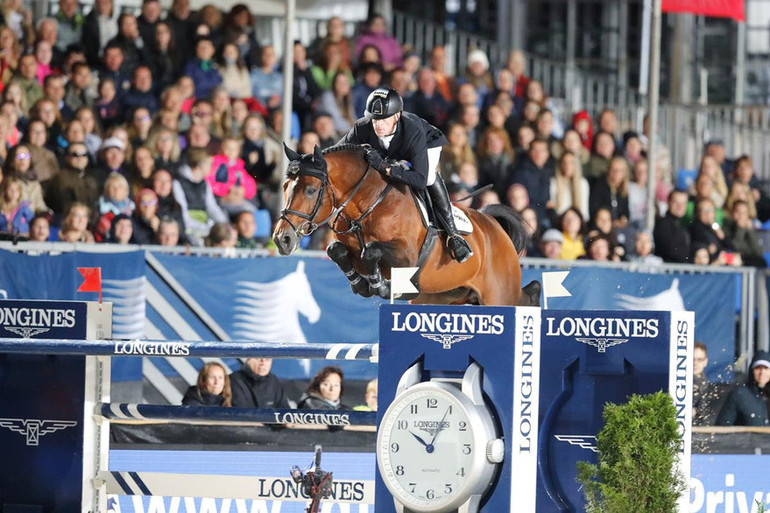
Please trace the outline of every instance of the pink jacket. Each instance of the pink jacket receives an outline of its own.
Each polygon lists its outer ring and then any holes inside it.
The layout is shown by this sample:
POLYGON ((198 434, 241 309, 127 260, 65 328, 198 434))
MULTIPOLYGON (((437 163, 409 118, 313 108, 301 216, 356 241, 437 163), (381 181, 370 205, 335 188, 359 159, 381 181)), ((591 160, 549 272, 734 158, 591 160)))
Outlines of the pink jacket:
POLYGON ((386 34, 375 33, 367 31, 362 34, 356 42, 355 58, 358 60, 362 50, 366 45, 372 45, 378 48, 381 54, 383 65, 391 64, 397 67, 402 65, 402 50, 400 45, 395 38, 386 34))
POLYGON ((222 197, 226 196, 232 187, 238 184, 244 189, 244 197, 251 200, 256 195, 257 187, 256 181, 245 170, 243 159, 237 159, 233 165, 229 165, 229 159, 223 155, 215 155, 212 160, 212 166, 210 171, 206 178, 211 187, 213 192, 216 197, 222 197))

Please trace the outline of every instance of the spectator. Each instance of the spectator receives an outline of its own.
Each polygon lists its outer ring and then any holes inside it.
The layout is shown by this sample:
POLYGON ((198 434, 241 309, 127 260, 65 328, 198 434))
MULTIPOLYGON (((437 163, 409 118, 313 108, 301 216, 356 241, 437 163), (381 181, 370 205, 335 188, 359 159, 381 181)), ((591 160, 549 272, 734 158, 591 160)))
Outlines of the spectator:
POLYGON ((206 178, 215 196, 219 201, 222 208, 225 212, 231 214, 244 210, 256 210, 256 201, 257 185, 255 181, 246 171, 243 160, 239 157, 241 153, 241 144, 238 139, 228 138, 223 141, 221 148, 223 152, 213 157, 210 171, 206 178))
POLYGON ((138 192, 135 197, 136 208, 133 213, 134 232, 132 240, 132 243, 143 245, 154 244, 156 240, 156 236, 160 223, 160 219, 157 214, 158 208, 158 201, 157 196, 152 189, 146 188, 138 192))
POLYGON ((483 97, 494 89, 494 82, 492 76, 489 71, 490 64, 487 56, 481 49, 476 49, 469 52, 467 59, 467 67, 464 75, 463 80, 473 86, 478 95, 476 102, 476 106, 480 108, 483 103, 483 97))
POLYGON ((230 379, 232 390, 232 406, 242 408, 289 408, 290 406, 282 385, 278 378, 271 371, 273 359, 260 357, 258 358, 248 358, 241 369, 231 374, 230 379))
POLYGON ((13 80, 7 83, 2 91, 2 99, 4 104, 9 103, 15 106, 17 116, 18 120, 16 125, 22 132, 26 131, 28 122, 29 112, 26 95, 22 89, 20 84, 17 80, 13 80))
MULTIPOLYGON (((537 249, 542 231, 543 231, 536 214, 535 210, 531 207, 527 206, 520 211, 520 212, 528 238, 528 244, 525 253, 526 255, 537 254, 538 250, 537 249)), ((524 187, 516 183, 513 187, 522 188, 524 187)))
POLYGON ((347 73, 339 70, 334 76, 331 88, 320 95, 317 104, 317 112, 325 112, 330 115, 333 123, 334 130, 338 133, 347 133, 350 129, 356 120, 354 109, 354 104, 349 77, 347 73))
POLYGON ((577 156, 582 169, 583 168, 588 165, 591 155, 589 150, 583 145, 579 134, 573 127, 565 131, 564 136, 561 142, 561 148, 557 152, 556 157, 560 157, 565 152, 571 152, 577 156))
POLYGON ((225 43, 221 53, 222 56, 219 69, 220 74, 222 77, 222 85, 225 89, 228 95, 233 98, 248 98, 252 96, 252 86, 248 68, 243 58, 240 54, 237 44, 233 42, 225 43))
POLYGON ((179 245, 181 237, 183 236, 183 232, 180 228, 180 223, 175 219, 166 217, 162 217, 157 232, 157 243, 162 246, 173 247, 179 245))
POLYGON ((142 189, 151 187, 151 179, 155 169, 155 163, 151 151, 145 146, 138 146, 134 152, 129 170, 128 177, 130 187, 130 191, 132 196, 142 189))
POLYGON ((706 143, 704 151, 705 155, 714 158, 716 162, 721 169, 724 176, 727 177, 731 177, 735 164, 732 160, 726 158, 726 155, 723 141, 719 139, 712 139, 706 143))
POLYGON ((359 78, 352 89, 353 105, 354 115, 358 118, 363 116, 366 108, 367 99, 371 93, 381 85, 383 76, 383 69, 380 63, 365 63, 362 67, 359 73, 359 78))
POLYGON ((717 413, 713 411, 713 403, 716 398, 714 388, 705 375, 705 370, 708 364, 707 347, 703 342, 696 341, 694 345, 693 372, 693 425, 701 426, 713 424, 717 413))
POLYGON ((82 62, 78 62, 73 66, 70 78, 65 87, 65 91, 63 101, 68 111, 74 114, 80 107, 92 107, 94 100, 91 91, 91 74, 89 65, 82 62))
POLYGON ((341 402, 341 397, 344 392, 343 381, 344 375, 341 368, 334 366, 326 366, 317 373, 311 381, 305 393, 300 399, 298 407, 304 409, 329 410, 348 410, 351 408, 341 402))
POLYGON ((622 156, 628 161, 630 166, 633 167, 638 162, 644 159, 643 146, 638 134, 638 133, 631 131, 623 133, 623 147, 622 156))
POLYGON ((629 175, 628 162, 622 157, 613 157, 610 162, 608 172, 605 177, 596 180, 591 188, 589 207, 592 218, 599 208, 607 208, 611 213, 613 225, 617 228, 622 228, 627 225, 629 216, 629 198, 628 191, 629 175))
POLYGON ((550 259, 560 259, 561 257, 564 238, 562 232, 554 228, 550 228, 544 232, 540 239, 539 248, 539 256, 550 259))
MULTIPOLYGON (((205 239, 204 244, 206 247, 217 248, 224 248, 228 250, 232 250, 236 247, 237 241, 237 234, 235 230, 229 222, 224 222, 220 223, 216 223, 212 226, 208 235, 205 239)), ((231 253, 226 253, 226 255, 231 255, 231 253)))
POLYGON ((191 47, 190 42, 195 40, 195 35, 196 21, 190 10, 189 0, 173 0, 171 7, 165 19, 171 28, 174 41, 174 46, 179 50, 179 61, 184 63, 189 60, 191 53, 191 47))
POLYGON ((64 77, 59 74, 51 74, 44 79, 43 86, 43 97, 51 101, 55 104, 59 114, 57 117, 59 122, 65 121, 69 121, 74 113, 69 107, 65 105, 64 100, 65 91, 64 84, 64 77))
MULTIPOLYGON (((151 187, 158 197, 158 215, 162 220, 167 219, 172 219, 176 221, 181 229, 180 233, 184 233, 184 224, 182 208, 173 196, 173 177, 171 172, 165 168, 157 168, 153 174, 150 181, 151 187)), ((186 240, 183 236, 181 241, 186 242, 186 240)))
POLYGON ((34 34, 32 14, 30 10, 25 8, 20 0, 11 0, 2 2, 2 7, 0 7, 0 18, 8 28, 12 30, 16 38, 22 41, 29 41, 34 40, 34 34))
POLYGON ((433 74, 437 90, 444 98, 448 102, 452 102, 454 98, 455 82, 455 78, 447 73, 446 68, 446 51, 445 47, 441 45, 437 45, 432 48, 430 55, 430 69, 433 74))
POLYGON ((575 207, 584 220, 589 218, 589 188, 587 180, 582 175, 582 169, 578 157, 574 154, 565 152, 559 161, 555 175, 550 181, 550 207, 558 217, 571 207, 575 207))
POLYGON ((182 405, 189 406, 221 406, 228 407, 232 406, 233 397, 231 381, 224 368, 220 363, 214 362, 207 362, 199 372, 196 385, 188 388, 182 400, 182 405))
POLYGON ((50 224, 47 215, 41 214, 36 214, 29 223, 30 227, 29 240, 33 242, 45 242, 49 240, 50 236, 50 224))
POLYGON ((121 213, 112 218, 107 235, 104 242, 115 244, 127 245, 131 243, 133 236, 133 223, 131 218, 129 215, 121 213))
POLYGON ((663 258, 653 254, 654 248, 654 244, 650 232, 646 230, 639 230, 635 236, 635 254, 631 261, 636 264, 657 266, 663 264, 663 258))
POLYGON ((627 239, 628 231, 617 229, 613 221, 610 209, 603 207, 598 209, 591 220, 591 230, 588 234, 589 238, 593 232, 598 232, 607 237, 610 243, 610 251, 613 257, 619 257, 618 260, 624 259, 626 252, 625 244, 628 242, 627 239))
POLYGON ((296 151, 302 155, 305 154, 313 153, 315 146, 321 147, 321 142, 318 134, 312 131, 305 131, 301 136, 298 142, 296 151))
POLYGON ((669 194, 667 211, 664 217, 657 219, 654 230, 655 253, 666 262, 677 263, 684 263, 690 261, 691 251, 691 240, 688 230, 681 225, 681 220, 686 212, 687 204, 687 192, 675 190, 669 194))
POLYGON ((183 211, 184 224, 188 238, 196 245, 201 245, 201 241, 209 232, 212 225, 216 222, 225 222, 227 218, 217 203, 209 184, 205 179, 211 169, 212 159, 203 150, 197 149, 189 153, 188 164, 180 167, 179 174, 173 184, 173 195, 183 211))
MULTIPOLYGON (((701 160, 700 166, 698 174, 706 176, 711 181, 713 185, 710 197, 718 209, 723 207, 728 194, 728 190, 724 175, 715 158, 704 154, 701 160)), ((694 183, 690 194, 695 194, 694 183)))
POLYGON ((510 50, 506 63, 506 69, 511 72, 513 77, 515 86, 511 93, 514 97, 524 97, 530 78, 526 74, 526 57, 521 50, 510 50))
POLYGON ((235 215, 234 226, 237 233, 237 239, 236 248, 253 249, 261 248, 264 246, 254 237, 257 226, 254 213, 250 211, 243 211, 235 215))
POLYGON ((500 195, 504 194, 510 182, 514 164, 514 152, 507 134, 505 130, 500 128, 488 127, 482 134, 477 147, 479 176, 480 186, 493 185, 496 192, 500 195))
POLYGON ((59 241, 72 242, 93 243, 94 239, 93 235, 88 229, 89 219, 91 218, 90 209, 87 205, 79 202, 70 203, 59 232, 59 241))
POLYGON ((283 180, 282 171, 276 173, 276 166, 281 156, 281 149, 267 134, 264 120, 261 116, 254 114, 246 118, 242 127, 242 136, 243 142, 241 152, 241 157, 250 176, 254 178, 260 186, 264 185, 277 190, 283 180))
POLYGON ((378 380, 375 378, 367 383, 364 399, 365 399, 364 404, 355 406, 352 410, 359 411, 377 412, 378 408, 378 404, 377 400, 378 396, 378 380))
MULTIPOLYGON (((697 202, 695 209, 695 218, 690 228, 691 239, 693 244, 702 244, 707 247, 712 261, 723 258, 728 265, 732 265, 736 260, 740 260, 740 255, 735 254, 729 240, 726 235, 720 224, 716 222, 715 215, 716 210, 713 201, 709 199, 702 199, 697 202)), ((733 265, 742 265, 738 262, 733 265)))
POLYGON ((52 18, 43 18, 37 22, 37 33, 36 37, 38 41, 44 40, 52 47, 53 56, 51 64, 54 69, 60 67, 64 61, 64 51, 57 46, 58 34, 58 23, 56 19, 52 18))
POLYGON ((121 103, 126 112, 134 112, 140 108, 146 109, 150 115, 155 114, 159 108, 158 99, 154 92, 152 74, 150 67, 146 65, 142 64, 133 69, 130 89, 123 94, 121 98, 121 103))
POLYGON ((754 173, 753 161, 750 156, 745 155, 738 158, 735 163, 735 169, 733 173, 733 182, 743 183, 750 188, 752 197, 756 206, 757 212, 757 217, 763 222, 770 218, 770 199, 762 190, 759 185, 759 180, 754 173))
POLYGON ((22 193, 23 185, 21 181, 13 176, 5 176, 0 186, 0 232, 10 233, 18 236, 27 237, 30 231, 30 223, 34 216, 28 200, 22 199, 22 193))
POLYGON ((209 129, 216 138, 220 139, 229 136, 232 126, 232 110, 230 98, 225 89, 221 85, 213 88, 210 95, 211 115, 211 121, 209 125, 209 129))
POLYGON ((161 7, 159 0, 142 0, 141 15, 136 19, 139 35, 145 45, 151 45, 154 40, 157 26, 160 21, 161 7))
POLYGON ((432 71, 428 68, 424 68, 419 71, 417 80, 418 88, 412 96, 408 100, 411 106, 411 110, 416 114, 435 126, 443 130, 448 122, 451 110, 451 105, 437 90, 437 85, 432 71))
POLYGON ((60 71, 52 66, 53 52, 52 46, 46 40, 40 40, 35 43, 34 52, 37 62, 37 77, 40 84, 43 84, 46 77, 54 73, 60 71))
POLYGON ((121 175, 117 173, 111 173, 105 182, 103 194, 99 197, 98 204, 98 215, 100 216, 95 229, 95 237, 98 242, 106 239, 114 218, 121 213, 127 216, 131 216, 135 208, 134 202, 130 199, 128 181, 121 175))
POLYGON ((254 18, 247 5, 240 3, 232 6, 230 10, 225 17, 223 24, 223 33, 224 41, 236 43, 240 54, 243 58, 247 67, 251 68, 259 65, 260 53, 260 47, 256 37, 254 25, 254 18))
POLYGON ((309 122, 314 100, 318 97, 321 92, 316 84, 312 74, 305 46, 299 40, 295 40, 293 50, 293 78, 292 111, 296 113, 300 122, 301 128, 307 128, 309 122))
POLYGON ((628 184, 628 192, 629 224, 635 228, 640 228, 644 226, 646 222, 648 193, 647 192, 647 183, 649 178, 647 160, 643 159, 633 164, 632 172, 634 177, 628 184))
POLYGON ((19 84, 23 91, 27 105, 34 106, 37 101, 43 97, 43 91, 40 83, 37 77, 37 60, 34 54, 24 54, 19 57, 17 70, 13 80, 19 84))
POLYGON ((152 39, 148 41, 143 40, 139 32, 137 18, 132 14, 125 12, 118 16, 118 34, 109 42, 107 46, 116 46, 122 49, 123 57, 123 63, 124 69, 130 72, 135 69, 138 65, 151 62, 151 50, 150 46, 152 39))
POLYGON ((184 69, 183 74, 190 77, 194 84, 194 93, 196 97, 201 98, 208 97, 212 89, 222 82, 222 78, 212 60, 215 52, 215 48, 211 39, 207 37, 199 37, 195 46, 195 57, 187 63, 184 69))
POLYGON ((595 135, 593 149, 591 157, 587 166, 584 170, 584 175, 588 180, 590 185, 606 177, 610 166, 610 162, 615 154, 615 141, 612 135, 606 132, 600 132, 595 135))
POLYGON ((341 134, 335 131, 332 117, 327 113, 323 112, 319 112, 315 114, 312 125, 312 129, 318 136, 321 149, 325 149, 335 145, 341 134))
POLYGON ((71 204, 77 202, 86 205, 96 205, 100 190, 102 186, 88 166, 88 151, 84 143, 73 143, 68 147, 64 160, 64 164, 59 173, 46 182, 45 193, 46 202, 55 213, 60 214, 68 210, 71 204))
POLYGON ((94 6, 86 17, 84 21, 81 40, 84 48, 87 61, 92 68, 98 67, 104 50, 108 42, 118 34, 118 30, 117 17, 119 13, 119 9, 115 9, 113 0, 95 0, 94 6))
POLYGON ((319 62, 323 59, 324 53, 327 47, 332 44, 338 45, 340 50, 340 56, 342 61, 349 70, 352 66, 352 44, 349 39, 345 36, 345 23, 339 16, 333 16, 327 20, 326 27, 326 35, 318 38, 312 42, 308 52, 314 62, 319 62))
POLYGON ((261 65, 252 69, 250 76, 252 87, 252 96, 258 100, 269 109, 278 108, 282 102, 282 92, 283 74, 277 70, 277 61, 275 48, 271 45, 265 45, 261 50, 261 65))
POLYGON ((749 215, 749 209, 748 204, 744 201, 739 200, 733 203, 729 218, 725 224, 724 231, 728 246, 733 248, 740 256, 743 264, 761 268, 768 267, 763 255, 763 249, 757 233, 754 229, 752 220, 749 215))
POLYGON ((757 351, 752 359, 750 367, 750 373, 745 386, 737 386, 729 395, 726 402, 719 413, 716 424, 720 426, 770 426, 768 419, 768 402, 770 398, 770 387, 767 386, 770 381, 770 354, 766 351, 757 351))
POLYGON ((715 210, 715 219, 718 224, 723 225, 725 213, 723 208, 717 207, 713 199, 714 194, 714 183, 706 174, 699 174, 696 178, 694 186, 694 195, 689 198, 687 213, 684 218, 685 225, 690 226, 694 220, 695 214, 695 207, 698 202, 704 199, 708 199, 714 204, 715 210))
POLYGON ((586 255, 580 258, 599 262, 620 261, 620 256, 612 252, 612 243, 609 237, 603 233, 596 231, 594 231, 588 234, 587 242, 586 255))
POLYGON ((585 229, 585 223, 580 210, 576 207, 572 206, 565 210, 560 219, 559 225, 563 236, 563 240, 561 246, 561 252, 559 258, 563 260, 575 260, 585 255, 586 253, 583 240, 585 229))
POLYGON ((0 112, 7 118, 7 127, 5 130, 6 135, 0 141, 5 143, 5 145, 11 147, 16 145, 20 142, 21 134, 17 126, 18 120, 18 112, 15 105, 10 102, 5 102, 0 104, 0 112))
POLYGON ((101 189, 110 173, 117 172, 125 177, 129 176, 128 167, 125 163, 126 157, 126 147, 121 139, 117 137, 108 137, 102 144, 101 152, 102 164, 93 172, 98 181, 100 190, 101 189))
POLYGON ((754 198, 748 185, 738 182, 733 182, 730 187, 728 195, 725 204, 725 208, 727 212, 731 212, 734 206, 737 201, 744 201, 748 208, 748 215, 752 222, 752 225, 756 228, 758 225, 756 206, 754 202, 754 198))
POLYGON ((449 142, 442 150, 441 157, 439 165, 441 174, 445 181, 452 179, 452 176, 457 174, 461 165, 466 162, 476 163, 476 157, 468 141, 467 133, 461 125, 455 122, 450 122, 447 132, 447 138, 449 142))
MULTIPOLYGON (((613 137, 616 148, 619 147, 621 142, 618 138, 619 133, 617 123, 617 117, 613 109, 605 108, 600 113, 598 121, 598 130, 608 133, 613 137)), ((636 134, 637 138, 638 134, 636 134)))
POLYGON ((28 145, 30 156, 30 172, 35 174, 42 185, 59 173, 59 163, 54 152, 46 147, 47 137, 47 132, 45 124, 39 119, 35 118, 30 121, 23 141, 28 145))
POLYGON ((550 180, 554 173, 553 167, 549 162, 549 154, 547 140, 536 138, 531 144, 527 159, 517 164, 513 173, 512 181, 523 185, 528 190, 531 205, 537 213, 539 222, 542 224, 547 218, 546 208, 549 201, 550 180))
POLYGON ((389 71, 402 65, 402 53, 400 45, 396 39, 386 33, 387 27, 384 17, 376 13, 370 15, 367 21, 366 26, 356 42, 356 49, 355 54, 357 59, 360 59, 364 47, 368 45, 373 45, 378 49, 382 58, 382 64, 385 70, 389 71))
POLYGON ((98 96, 94 103, 94 109, 99 118, 100 124, 105 130, 121 123, 123 119, 123 114, 119 98, 118 99, 115 83, 112 78, 103 78, 98 85, 98 96))
POLYGON ((84 134, 84 141, 87 147, 91 160, 95 159, 102 142, 101 134, 97 123, 96 122, 94 111, 88 107, 81 107, 75 111, 73 120, 77 120, 82 126, 84 134))
POLYGON ((37 177, 31 169, 31 156, 29 148, 24 144, 20 144, 8 150, 7 159, 3 170, 5 177, 15 177, 20 181, 22 188, 22 200, 26 200, 30 202, 30 207, 33 212, 43 212, 49 210, 45 202, 41 184, 37 177))

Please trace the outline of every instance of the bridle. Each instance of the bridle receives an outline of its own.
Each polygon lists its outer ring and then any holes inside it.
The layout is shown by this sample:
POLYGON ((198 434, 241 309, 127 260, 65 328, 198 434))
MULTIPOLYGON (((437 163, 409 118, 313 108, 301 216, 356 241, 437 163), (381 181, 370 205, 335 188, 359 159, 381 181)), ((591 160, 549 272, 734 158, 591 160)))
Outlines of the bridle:
POLYGON ((328 223, 331 229, 337 234, 355 233, 363 249, 364 244, 361 234, 361 223, 381 202, 392 187, 389 182, 372 205, 357 219, 350 222, 350 226, 347 230, 339 231, 336 228, 337 221, 345 208, 361 188, 372 166, 367 163, 365 170, 346 198, 339 205, 335 205, 335 197, 331 190, 327 191, 331 194, 332 209, 329 215, 321 221, 317 222, 315 220, 321 207, 330 182, 326 169, 303 168, 299 160, 290 161, 286 174, 292 179, 301 176, 308 176, 318 179, 321 183, 316 202, 310 214, 286 207, 282 210, 279 219, 285 220, 294 231, 297 237, 301 238, 312 233, 321 226, 328 223), (290 214, 306 220, 297 227, 289 218, 290 214))

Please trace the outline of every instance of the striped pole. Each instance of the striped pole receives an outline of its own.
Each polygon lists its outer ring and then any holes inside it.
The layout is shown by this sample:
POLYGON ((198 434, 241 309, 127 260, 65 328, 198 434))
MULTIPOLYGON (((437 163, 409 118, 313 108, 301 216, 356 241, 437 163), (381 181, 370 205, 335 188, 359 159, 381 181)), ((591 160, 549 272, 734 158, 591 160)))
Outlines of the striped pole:
POLYGON ((175 357, 264 357, 286 359, 309 358, 331 360, 359 360, 377 362, 378 344, 371 343, 363 344, 319 343, 308 344, 286 343, 273 343, 246 341, 179 341, 157 340, 72 340, 50 339, 22 339, 0 338, 0 353, 63 355, 150 356, 175 357))

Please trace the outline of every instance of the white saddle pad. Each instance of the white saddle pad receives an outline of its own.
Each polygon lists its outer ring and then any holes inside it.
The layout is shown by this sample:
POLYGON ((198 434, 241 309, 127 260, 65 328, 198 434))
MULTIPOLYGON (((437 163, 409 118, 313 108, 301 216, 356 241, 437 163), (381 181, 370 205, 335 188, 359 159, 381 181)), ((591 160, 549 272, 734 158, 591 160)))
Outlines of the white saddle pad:
MULTIPOLYGON (((473 233, 473 226, 470 220, 467 216, 464 211, 453 205, 452 206, 452 211, 455 224, 459 232, 464 235, 468 235, 473 233)), ((414 195, 420 214, 421 214, 424 225, 428 226, 430 224, 428 218, 426 206, 421 200, 418 195, 414 195)))

